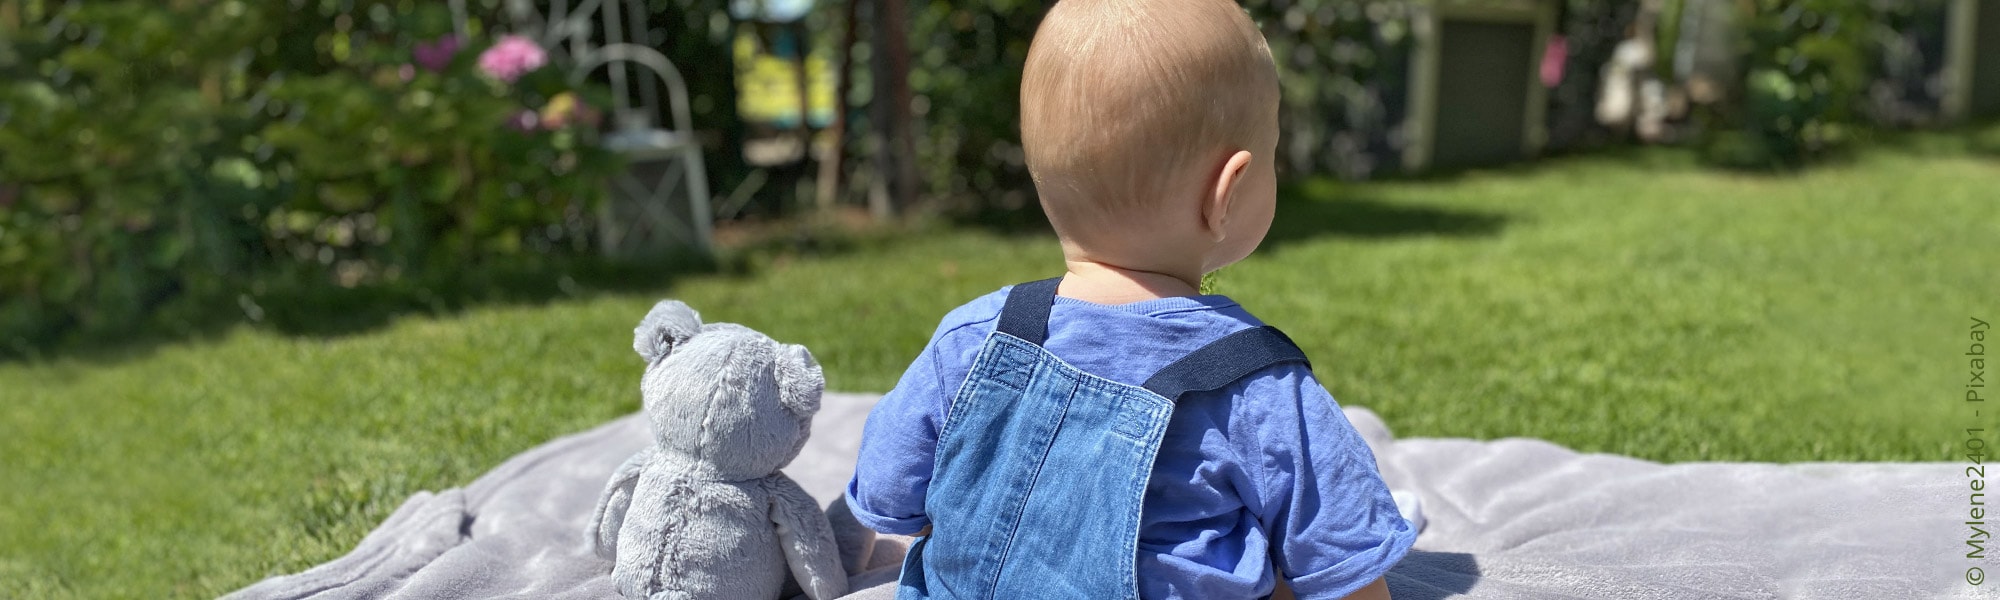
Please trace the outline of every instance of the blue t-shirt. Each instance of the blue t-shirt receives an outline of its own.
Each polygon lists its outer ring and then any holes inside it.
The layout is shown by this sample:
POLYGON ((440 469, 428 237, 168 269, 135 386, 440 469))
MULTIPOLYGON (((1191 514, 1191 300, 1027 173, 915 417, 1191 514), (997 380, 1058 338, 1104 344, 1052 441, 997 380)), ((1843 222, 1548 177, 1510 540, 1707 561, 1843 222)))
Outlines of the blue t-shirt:
MULTIPOLYGON (((1417 532, 1401 517, 1366 444, 1307 366, 1293 363, 1265 368, 1221 390, 1185 394, 1175 405, 1144 496, 1136 564, 1141 598, 1252 598, 1272 593, 1276 566, 1301 599, 1344 597, 1386 573, 1411 548, 1417 532)), ((1008 290, 1004 288, 951 311, 897 385, 873 409, 865 426, 856 472, 845 494, 849 507, 862 523, 884 533, 914 534, 930 523, 923 507, 933 471, 938 434, 952 400, 996 322, 1008 290)), ((1058 295, 1051 309, 1045 349, 1087 373, 1136 386, 1173 361, 1227 334, 1264 324, 1225 296, 1172 297, 1110 307, 1058 295)))

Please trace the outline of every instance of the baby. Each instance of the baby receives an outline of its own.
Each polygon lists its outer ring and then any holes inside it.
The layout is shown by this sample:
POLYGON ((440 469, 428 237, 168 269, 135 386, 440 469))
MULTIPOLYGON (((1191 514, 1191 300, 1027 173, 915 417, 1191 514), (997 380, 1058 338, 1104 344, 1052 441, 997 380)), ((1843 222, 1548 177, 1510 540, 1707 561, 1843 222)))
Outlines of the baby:
POLYGON ((1029 50, 1021 90, 1021 131, 1028 165, 1065 257, 1062 277, 1010 286, 956 308, 868 420, 846 502, 860 522, 882 532, 921 535, 905 557, 897 598, 1259 598, 1288 589, 1301 598, 1388 598, 1383 576, 1410 549, 1417 532, 1399 513, 1369 450, 1291 341, 1228 297, 1198 293, 1202 276, 1247 257, 1264 238, 1274 215, 1278 82, 1271 54, 1255 25, 1228 0, 1062 0, 1046 15, 1029 50))

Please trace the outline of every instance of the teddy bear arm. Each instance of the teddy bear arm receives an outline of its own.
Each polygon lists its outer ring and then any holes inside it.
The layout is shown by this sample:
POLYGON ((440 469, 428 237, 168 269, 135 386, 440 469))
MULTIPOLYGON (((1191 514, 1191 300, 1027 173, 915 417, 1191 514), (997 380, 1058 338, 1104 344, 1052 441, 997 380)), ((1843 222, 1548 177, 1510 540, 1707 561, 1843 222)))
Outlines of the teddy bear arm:
POLYGON ((650 462, 654 454, 653 448, 647 447, 637 452, 618 467, 608 481, 597 502, 586 533, 596 555, 610 560, 616 557, 617 539, 632 501, 637 482, 646 464, 650 462))
POLYGON ((794 481, 780 473, 765 479, 765 485, 771 504, 771 520, 793 577, 812 600, 830 600, 846 594, 848 590, 846 574, 841 564, 839 552, 826 516, 811 497, 794 481))

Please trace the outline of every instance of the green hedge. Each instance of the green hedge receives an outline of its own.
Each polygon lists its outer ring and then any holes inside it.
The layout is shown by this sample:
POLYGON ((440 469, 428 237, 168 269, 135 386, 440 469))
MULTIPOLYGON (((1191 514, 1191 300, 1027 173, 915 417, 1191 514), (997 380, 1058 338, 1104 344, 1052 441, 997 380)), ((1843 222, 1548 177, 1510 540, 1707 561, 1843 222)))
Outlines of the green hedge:
POLYGON ((597 90, 571 90, 556 69, 542 68, 505 83, 474 64, 495 38, 481 26, 494 21, 491 8, 475 16, 459 50, 419 62, 413 50, 452 35, 452 20, 443 3, 376 1, 158 3, 148 0, 65 2, 31 0, 0 7, 0 295, 0 352, 31 351, 61 338, 114 336, 148 323, 159 312, 241 304, 253 319, 257 280, 318 280, 345 287, 379 284, 464 265, 583 249, 601 180, 618 162, 594 148, 591 105, 605 105, 597 90))

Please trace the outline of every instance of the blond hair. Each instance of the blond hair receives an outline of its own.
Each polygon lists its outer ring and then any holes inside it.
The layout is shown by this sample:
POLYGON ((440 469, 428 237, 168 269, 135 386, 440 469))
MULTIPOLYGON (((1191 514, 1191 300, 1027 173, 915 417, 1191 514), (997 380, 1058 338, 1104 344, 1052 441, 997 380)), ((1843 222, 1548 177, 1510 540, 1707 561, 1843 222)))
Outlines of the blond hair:
POLYGON ((1277 75, 1266 41, 1241 8, 1227 0, 1061 0, 1051 9, 1036 32, 1024 69, 1021 90, 1021 131, 1026 160, 1046 212, 1060 235, 1083 223, 1146 207, 1167 192, 1167 176, 1194 167, 1219 167, 1225 151, 1248 149, 1276 108, 1277 75))

